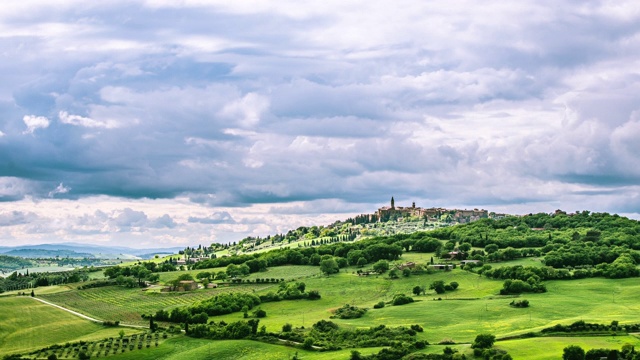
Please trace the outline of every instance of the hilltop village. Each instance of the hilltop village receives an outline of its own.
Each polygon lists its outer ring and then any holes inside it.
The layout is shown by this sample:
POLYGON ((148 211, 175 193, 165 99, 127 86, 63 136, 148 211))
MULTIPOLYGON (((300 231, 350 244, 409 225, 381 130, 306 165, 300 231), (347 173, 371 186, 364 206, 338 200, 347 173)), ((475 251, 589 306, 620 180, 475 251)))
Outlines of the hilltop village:
POLYGON ((507 216, 507 214, 498 214, 482 209, 477 209, 470 210, 464 209, 426 208, 416 207, 415 202, 413 202, 411 207, 396 207, 394 198, 392 197, 390 202, 390 206, 385 206, 378 209, 375 214, 369 214, 370 222, 382 222, 392 220, 402 221, 405 217, 410 217, 422 219, 431 222, 435 222, 442 221, 452 223, 457 223, 461 224, 476 221, 485 218, 501 219, 507 216))

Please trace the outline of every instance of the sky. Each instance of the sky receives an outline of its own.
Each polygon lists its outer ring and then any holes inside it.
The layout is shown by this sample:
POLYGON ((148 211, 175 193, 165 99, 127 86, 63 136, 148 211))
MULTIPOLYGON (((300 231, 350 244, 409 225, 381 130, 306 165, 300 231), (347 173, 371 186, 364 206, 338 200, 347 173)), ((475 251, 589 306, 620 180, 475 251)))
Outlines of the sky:
POLYGON ((7 0, 0 7, 0 245, 72 242, 139 247, 193 246, 286 232, 299 226, 326 225, 359 213, 371 213, 394 197, 398 206, 477 208, 514 214, 586 210, 640 218, 640 8, 637 1, 378 1, 286 1, 147 0, 143 1, 7 0))

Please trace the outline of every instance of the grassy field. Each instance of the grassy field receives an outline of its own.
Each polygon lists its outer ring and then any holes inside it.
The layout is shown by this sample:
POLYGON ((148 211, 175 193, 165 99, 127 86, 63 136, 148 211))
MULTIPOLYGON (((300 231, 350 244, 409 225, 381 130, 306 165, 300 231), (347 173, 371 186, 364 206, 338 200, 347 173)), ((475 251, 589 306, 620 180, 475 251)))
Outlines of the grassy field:
MULTIPOLYGON (((331 311, 347 303, 370 309, 363 318, 348 320, 333 320, 338 324, 353 328, 375 326, 382 324, 406 325, 419 324, 426 330, 421 336, 431 342, 437 342, 445 338, 450 338, 458 342, 471 342, 477 333, 491 333, 501 337, 534 331, 560 323, 568 324, 578 320, 590 322, 608 323, 618 319, 621 323, 640 322, 640 304, 637 300, 640 284, 635 279, 610 280, 601 278, 566 281, 547 281, 548 293, 523 295, 519 299, 528 299, 532 305, 526 309, 513 308, 508 305, 514 298, 496 295, 502 286, 502 281, 491 280, 463 271, 455 271, 390 280, 385 276, 363 278, 349 273, 341 273, 330 277, 322 276, 304 279, 308 290, 318 289, 323 298, 316 301, 287 301, 261 304, 268 316, 260 321, 271 331, 278 331, 286 322, 296 326, 308 326, 331 315, 331 311), (440 295, 431 294, 414 296, 416 303, 399 306, 387 306, 381 309, 371 309, 379 301, 390 301, 396 293, 410 294, 415 285, 428 285, 434 280, 455 281, 461 285, 458 290, 440 295)), ((242 314, 238 313, 214 318, 215 320, 236 321, 242 318, 242 314)))
MULTIPOLYGON (((64 292, 71 290, 75 288, 70 285, 51 285, 53 286, 39 287, 33 290, 38 295, 51 294, 55 293, 64 292)), ((2 293, 0 297, 7 296, 14 296, 19 294, 17 293, 25 293, 29 294, 32 289, 26 289, 24 290, 14 290, 2 293)))
MULTIPOLYGON (((278 267, 273 267, 264 272, 259 272, 251 274, 246 278, 253 280, 257 278, 273 278, 289 280, 307 278, 305 277, 321 274, 318 266, 282 266, 278 267)), ((198 273, 205 272, 216 273, 220 271, 225 271, 227 267, 221 267, 217 268, 203 269, 178 271, 159 273, 161 283, 165 283, 169 281, 177 279, 181 274, 189 274, 195 278, 198 273)))
MULTIPOLYGON (((351 328, 374 326, 391 322, 396 325, 420 324, 426 329, 422 336, 431 342, 437 342, 444 338, 450 338, 460 342, 469 342, 480 332, 492 333, 500 337, 534 331, 560 323, 569 323, 579 320, 590 322, 610 323, 613 319, 623 322, 640 322, 640 304, 637 300, 640 284, 634 279, 608 280, 603 278, 547 282, 548 293, 521 295, 532 303, 526 310, 508 306, 514 298, 497 295, 502 285, 502 281, 486 279, 475 274, 457 269, 451 272, 441 272, 392 280, 385 275, 358 278, 353 267, 330 277, 320 275, 315 267, 291 267, 280 267, 265 273, 252 274, 252 277, 297 277, 306 283, 307 290, 319 290, 323 298, 315 301, 302 300, 265 303, 260 306, 269 315, 260 321, 271 331, 278 331, 286 322, 296 326, 308 326, 320 320, 328 318, 333 310, 347 303, 370 309, 363 318, 350 320, 334 320, 340 324, 351 328), (460 285, 458 290, 440 295, 428 291, 426 295, 414 296, 415 303, 402 306, 387 306, 382 309, 371 309, 379 301, 389 302, 398 293, 411 294, 414 285, 427 286, 435 280, 456 281, 460 285)), ((185 293, 156 293, 118 287, 110 287, 43 295, 47 300, 98 318, 136 324, 145 324, 140 315, 191 303, 214 295, 222 291, 247 291, 259 294, 277 290, 276 284, 249 284, 241 286, 211 290, 201 290, 185 293)), ((240 312, 215 318, 215 320, 235 321, 243 318, 240 312)))
MULTIPOLYGON (((235 340, 215 341, 189 338, 185 336, 181 336, 166 341, 162 346, 157 349, 153 348, 116 356, 111 358, 115 360, 124 360, 128 359, 137 360, 189 360, 193 359, 202 360, 238 359, 249 360, 274 360, 291 359, 297 352, 299 359, 312 360, 320 360, 349 359, 352 348, 333 352, 319 352, 307 351, 279 345, 267 344, 253 341, 241 340, 235 340)), ((364 355, 377 352, 382 348, 357 349, 364 355)))
MULTIPOLYGON (((116 336, 120 329, 112 328, 106 328, 101 325, 85 320, 66 312, 36 301, 28 297, 2 297, 0 301, 0 356, 17 352, 26 352, 36 350, 46 346, 73 341, 100 339, 111 336, 116 336)), ((124 329, 126 333, 136 332, 132 329, 124 329)))
MULTIPOLYGON (((354 267, 342 269, 340 273, 330 276, 320 274, 319 268, 312 266, 284 266, 271 268, 267 272, 251 274, 249 278, 279 278, 305 282, 307 291, 318 290, 323 298, 314 301, 301 300, 264 303, 259 306, 268 313, 260 322, 269 331, 279 331, 285 323, 305 328, 332 315, 332 311, 345 304, 369 308, 363 318, 346 320, 332 319, 341 326, 353 329, 385 324, 391 326, 420 324, 425 330, 417 336, 433 344, 445 339, 456 341, 461 352, 470 353, 469 345, 478 333, 490 333, 502 338, 539 330, 559 323, 568 324, 578 321, 607 324, 614 320, 624 323, 640 323, 640 282, 635 278, 614 280, 599 278, 545 282, 548 292, 539 294, 525 294, 518 298, 530 300, 530 308, 521 309, 508 306, 514 297, 497 295, 504 281, 488 279, 459 269, 451 271, 390 279, 388 274, 359 277, 354 267), (460 283, 457 290, 438 295, 431 291, 424 295, 414 296, 411 291, 415 285, 428 287, 435 280, 460 283), (416 302, 400 306, 388 305, 381 309, 371 308, 379 301, 389 302, 399 292, 413 296, 416 302)), ((113 286, 77 291, 73 286, 36 289, 38 296, 63 306, 100 319, 143 325, 148 324, 139 315, 189 304, 229 290, 261 294, 278 289, 279 284, 244 284, 239 286, 179 293, 163 293, 113 286)), ((245 341, 206 341, 177 336, 158 347, 115 356, 124 359, 134 356, 138 359, 226 359, 289 358, 297 349, 245 341)), ((559 358, 570 337, 498 341, 497 346, 506 350, 516 359, 542 359, 559 358), (543 342, 547 344, 543 353, 534 349, 543 342)), ((597 347, 619 348, 626 343, 640 345, 634 336, 576 338, 576 344, 586 349, 597 347)), ((92 336, 106 329, 73 317, 69 320, 83 323, 61 335, 63 340, 47 339, 47 343, 68 341, 73 336, 92 336)), ((347 359, 350 351, 320 353, 297 350, 304 359, 347 359)), ((20 350, 44 346, 31 335, 22 335, 33 343, 16 342, 11 349, 20 350)), ((6 343, 16 341, 13 332, 23 326, 13 324, 9 330, 0 329, 0 339, 6 343)), ((215 321, 233 322, 244 319, 241 312, 210 318, 215 321)), ((507 262, 500 265, 522 265, 541 266, 538 259, 528 258, 507 262)), ((429 262, 431 254, 405 254, 403 261, 429 262)), ((6 297, 0 299, 4 313, 4 301, 22 301, 22 305, 43 306, 25 298, 6 297)), ((441 352, 443 347, 431 346, 423 352, 441 352)), ((170 280, 185 272, 162 273, 170 280)), ((43 318, 47 316, 30 313, 29 318, 43 318)), ((0 324, 10 319, 0 315, 0 324)), ((25 325, 38 330, 38 324, 25 325)), ((376 352, 369 348, 361 353, 376 352)))
POLYGON ((624 344, 629 344, 639 348, 640 344, 640 339, 634 336, 603 336, 599 337, 549 337, 522 339, 496 342, 495 348, 506 350, 515 359, 541 360, 552 359, 561 359, 564 348, 570 345, 578 345, 586 351, 590 349, 599 348, 615 349, 620 350, 624 344))

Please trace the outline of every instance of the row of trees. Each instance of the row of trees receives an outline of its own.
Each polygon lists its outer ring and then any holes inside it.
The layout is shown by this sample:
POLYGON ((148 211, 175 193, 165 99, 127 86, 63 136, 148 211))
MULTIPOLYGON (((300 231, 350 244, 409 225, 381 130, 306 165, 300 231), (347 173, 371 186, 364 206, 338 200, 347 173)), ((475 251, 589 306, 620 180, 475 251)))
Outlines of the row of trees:
POLYGON ((573 345, 568 346, 563 349, 562 360, 598 360, 602 359, 623 360, 640 360, 640 353, 636 351, 633 345, 627 344, 622 346, 622 350, 600 348, 592 349, 586 351, 579 346, 573 345))
POLYGON ((217 316, 241 311, 246 312, 254 308, 262 303, 285 300, 307 299, 312 300, 321 299, 320 293, 316 290, 305 292, 307 286, 302 282, 292 282, 288 283, 280 283, 277 292, 270 292, 264 295, 259 296, 249 293, 222 293, 210 298, 196 302, 188 306, 174 308, 170 311, 160 310, 151 316, 157 320, 178 323, 203 324, 207 322, 209 316, 217 316))
POLYGON ((117 266, 111 267, 104 270, 104 275, 110 279, 114 279, 119 285, 123 285, 129 287, 146 287, 145 282, 154 282, 158 281, 159 277, 158 273, 153 273, 148 267, 147 263, 131 266, 122 266, 124 267, 117 266))
POLYGON ((12 290, 21 290, 30 288, 34 288, 42 286, 56 285, 86 281, 89 279, 89 269, 85 268, 55 273, 29 273, 28 271, 24 274, 20 274, 16 272, 5 278, 0 278, 0 293, 12 290))

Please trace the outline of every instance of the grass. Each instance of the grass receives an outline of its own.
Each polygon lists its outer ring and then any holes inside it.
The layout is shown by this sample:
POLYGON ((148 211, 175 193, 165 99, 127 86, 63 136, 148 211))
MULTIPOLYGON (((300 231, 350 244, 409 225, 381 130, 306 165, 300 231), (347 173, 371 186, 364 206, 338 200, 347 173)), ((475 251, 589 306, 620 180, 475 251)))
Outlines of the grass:
MULTIPOLYGON (((46 346, 73 341, 99 339, 111 336, 116 336, 120 328, 106 328, 101 325, 85 320, 66 312, 26 297, 2 297, 0 301, 0 325, 0 355, 15 353, 21 353, 36 350, 46 346)), ((130 329, 123 329, 128 333, 137 331, 130 329)))
MULTIPOLYGON (((446 338, 456 341, 461 351, 468 351, 468 344, 480 333, 491 333, 501 338, 540 330, 558 323, 569 324, 579 320, 587 322, 608 324, 614 320, 624 323, 640 323, 640 284, 636 278, 615 280, 599 278, 545 282, 548 292, 540 294, 526 294, 518 298, 530 300, 531 306, 525 310, 508 306, 514 297, 497 295, 504 281, 488 279, 459 269, 451 271, 389 279, 388 274, 360 277, 355 274, 357 268, 351 267, 331 276, 321 275, 318 266, 284 266, 271 268, 267 272, 252 274, 249 278, 281 278, 305 282, 307 291, 318 290, 323 298, 314 301, 306 300, 284 301, 260 304, 261 308, 267 312, 267 317, 260 319, 260 325, 265 325, 268 331, 279 331, 286 322, 296 327, 308 327, 320 320, 329 318, 335 309, 347 303, 370 309, 362 318, 333 321, 346 328, 362 328, 384 324, 391 326, 418 324, 425 329, 418 337, 434 344, 446 338), (412 290, 415 285, 426 286, 437 280, 460 283, 457 290, 438 295, 429 290, 426 295, 413 296, 412 290), (371 309, 379 301, 389 302, 399 292, 415 297, 416 302, 401 306, 388 305, 381 309, 371 309)), ((84 290, 71 290, 38 295, 50 301, 100 319, 143 325, 147 323, 139 315, 189 304, 225 291, 245 291, 260 294, 277 290, 278 284, 247 284, 226 288, 179 293, 162 293, 114 286, 84 290)), ((141 359, 208 358, 210 352, 215 359, 235 358, 250 359, 259 358, 289 358, 296 350, 287 347, 244 341, 210 341, 176 337, 157 348, 140 350, 133 355, 141 359)), ((550 343, 543 358, 558 358, 569 343, 564 336, 556 340, 552 338, 500 341, 498 345, 511 353, 514 358, 536 358, 527 353, 527 346, 534 348, 542 341, 550 343)), ((610 340, 605 337, 579 338, 585 349, 593 347, 608 347, 600 341, 638 341, 620 336, 610 340)), ((348 358, 348 353, 308 353, 298 350, 307 359, 348 358)), ((241 312, 210 318, 210 320, 231 322, 244 319, 241 312)), ((533 259, 518 259, 504 264, 511 265, 540 263, 533 259)), ((73 334, 90 336, 97 330, 80 328, 73 334)), ((429 254, 416 254, 413 258, 403 257, 403 261, 431 258, 429 254)), ((441 352, 442 348, 430 347, 424 352, 441 352)), ((177 277, 181 272, 172 272, 171 278, 177 277)), ((22 344, 15 347, 24 346, 32 349, 32 344, 22 344)), ((117 357, 127 358, 126 353, 117 357)), ((18 298, 2 298, 1 301, 18 298)))
MULTIPOLYGON (((308 326, 331 315, 331 311, 347 303, 371 309, 361 319, 333 320, 338 324, 352 328, 376 326, 380 324, 406 325, 420 324, 426 331, 420 336, 433 343, 448 337, 458 342, 471 342, 478 333, 490 333, 502 337, 540 330, 558 323, 569 324, 578 320, 596 323, 610 323, 613 319, 622 322, 640 322, 640 303, 637 296, 640 286, 636 279, 609 280, 600 278, 566 281, 548 281, 548 293, 522 295, 520 299, 529 299, 531 307, 524 309, 513 308, 508 305, 514 298, 496 295, 502 286, 502 281, 488 279, 461 270, 390 280, 385 276, 362 278, 345 272, 329 277, 312 277, 304 280, 308 290, 318 289, 323 299, 311 302, 307 300, 289 301, 262 304, 261 308, 269 315, 260 321, 271 331, 278 331, 286 322, 296 326, 308 326), (396 293, 410 294, 415 285, 428 285, 434 280, 457 281, 460 285, 458 290, 440 295, 431 294, 415 296, 416 303, 399 306, 387 306, 381 309, 372 309, 377 301, 390 301, 396 293), (615 302, 611 295, 614 290, 615 302)), ((213 318, 213 320, 237 321, 243 317, 238 313, 213 318)))
MULTIPOLYGON (((38 295, 52 294, 62 292, 70 291, 73 287, 69 285, 51 285, 53 286, 39 287, 34 289, 35 294, 38 295)), ((0 297, 7 296, 14 296, 19 294, 17 293, 23 293, 30 294, 31 289, 25 289, 23 290, 14 290, 2 293, 0 297)))
POLYGON ((500 341, 495 344, 496 348, 505 350, 515 359, 543 360, 550 359, 558 359, 562 357, 563 349, 570 345, 576 345, 581 347, 586 351, 596 348, 614 349, 619 350, 626 344, 630 344, 637 347, 640 346, 640 339, 633 336, 601 336, 599 337, 550 337, 521 339, 505 341, 500 341))
MULTIPOLYGON (((145 349, 127 354, 118 355, 110 358, 116 360, 134 359, 139 360, 167 360, 214 359, 219 360, 232 359, 255 360, 273 360, 290 359, 297 353, 301 359, 310 360, 323 360, 348 359, 352 349, 343 350, 332 352, 314 352, 289 347, 246 340, 233 340, 215 341, 189 338, 185 336, 180 336, 166 341, 158 348, 145 349)), ((367 348, 365 349, 356 349, 364 355, 378 352, 381 348, 367 348)))

